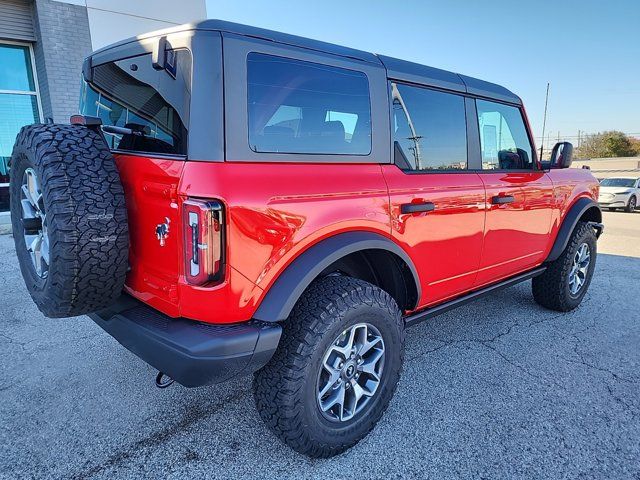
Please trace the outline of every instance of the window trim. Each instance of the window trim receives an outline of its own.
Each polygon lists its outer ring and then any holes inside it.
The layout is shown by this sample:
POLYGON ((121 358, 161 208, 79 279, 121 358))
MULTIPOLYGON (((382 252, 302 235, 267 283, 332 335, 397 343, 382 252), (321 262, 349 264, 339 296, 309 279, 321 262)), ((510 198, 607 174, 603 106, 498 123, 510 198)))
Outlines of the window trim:
POLYGON ((410 175, 435 174, 458 174, 473 173, 477 171, 476 168, 469 168, 476 163, 472 161, 476 152, 471 141, 469 126, 469 120, 468 99, 470 96, 462 92, 429 85, 419 84, 389 77, 387 80, 387 84, 389 111, 391 154, 391 163, 395 165, 404 173, 410 175), (430 90, 451 95, 462 97, 464 103, 465 119, 465 128, 467 151, 467 168, 463 169, 448 169, 428 170, 404 169, 397 165, 395 158, 394 134, 393 129, 394 122, 393 115, 392 89, 391 85, 392 83, 430 90))
POLYGON ((7 94, 28 95, 35 96, 39 117, 38 121, 43 123, 44 119, 39 89, 39 85, 35 61, 35 57, 32 43, 2 39, 0 42, 0 46, 5 45, 14 45, 28 48, 30 60, 30 67, 31 67, 35 90, 31 91, 23 90, 8 90, 0 89, 0 94, 7 94))
POLYGON ((340 67, 323 63, 277 55, 253 51, 247 52, 246 63, 248 64, 250 55, 254 54, 287 60, 291 60, 311 64, 330 67, 355 72, 363 75, 367 83, 368 103, 369 109, 370 131, 370 136, 369 149, 367 153, 337 153, 315 152, 279 152, 256 150, 251 144, 250 137, 251 133, 249 129, 249 107, 248 96, 249 92, 248 85, 248 65, 246 71, 247 87, 247 139, 247 143, 252 151, 257 154, 280 154, 289 155, 338 156, 345 157, 343 156, 367 157, 371 155, 373 148, 373 112, 371 97, 371 82, 369 76, 364 72, 351 68, 340 67))
POLYGON ((225 161, 236 163, 252 162, 257 163, 374 164, 392 164, 389 147, 390 132, 386 86, 386 72, 383 66, 327 53, 235 34, 223 32, 225 135, 225 161), (254 152, 249 146, 248 135, 247 57, 249 53, 258 53, 342 68, 362 73, 367 77, 369 88, 369 100, 371 112, 371 152, 367 155, 311 153, 254 152))
MULTIPOLYGON (((35 88, 33 91, 0 89, 0 94, 35 96, 38 116, 35 123, 44 122, 44 117, 41 100, 39 84, 35 60, 35 56, 32 42, 26 42, 0 39, 0 46, 7 45, 11 45, 23 47, 27 47, 29 52, 29 65, 31 69, 35 88)), ((0 189, 9 189, 9 183, 0 183, 0 189)), ((0 213, 5 213, 9 210, 0 210, 0 213)))

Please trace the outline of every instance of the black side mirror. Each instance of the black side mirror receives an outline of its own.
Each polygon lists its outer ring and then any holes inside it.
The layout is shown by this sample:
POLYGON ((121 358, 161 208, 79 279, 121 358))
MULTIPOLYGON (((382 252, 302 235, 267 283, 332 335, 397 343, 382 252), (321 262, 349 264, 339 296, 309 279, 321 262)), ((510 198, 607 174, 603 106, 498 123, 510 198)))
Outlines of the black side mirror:
POLYGON ((549 168, 558 169, 564 168, 568 168, 571 166, 573 153, 573 145, 569 142, 558 142, 554 147, 551 154, 551 158, 549 164, 549 168))

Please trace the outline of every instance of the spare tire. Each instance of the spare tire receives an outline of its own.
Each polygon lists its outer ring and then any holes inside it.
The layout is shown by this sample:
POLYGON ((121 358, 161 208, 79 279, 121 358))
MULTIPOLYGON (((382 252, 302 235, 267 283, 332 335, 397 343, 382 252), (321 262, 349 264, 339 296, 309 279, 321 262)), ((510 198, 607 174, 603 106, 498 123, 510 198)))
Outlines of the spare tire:
POLYGON ((114 301, 122 291, 128 266, 128 227, 124 193, 115 161, 102 135, 84 126, 48 124, 24 126, 16 139, 10 163, 10 187, 11 219, 16 252, 24 281, 33 300, 45 316, 55 318, 80 315, 104 308, 114 301))

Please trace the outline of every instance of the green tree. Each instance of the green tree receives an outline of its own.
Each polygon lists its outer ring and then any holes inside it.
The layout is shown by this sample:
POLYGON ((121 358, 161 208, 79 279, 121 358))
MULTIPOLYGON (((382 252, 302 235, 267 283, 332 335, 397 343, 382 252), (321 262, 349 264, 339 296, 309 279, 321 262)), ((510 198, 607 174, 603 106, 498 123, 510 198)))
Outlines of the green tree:
POLYGON ((622 132, 618 131, 606 131, 587 136, 581 144, 576 153, 578 158, 598 158, 625 157, 634 156, 640 154, 640 141, 631 138, 622 132))

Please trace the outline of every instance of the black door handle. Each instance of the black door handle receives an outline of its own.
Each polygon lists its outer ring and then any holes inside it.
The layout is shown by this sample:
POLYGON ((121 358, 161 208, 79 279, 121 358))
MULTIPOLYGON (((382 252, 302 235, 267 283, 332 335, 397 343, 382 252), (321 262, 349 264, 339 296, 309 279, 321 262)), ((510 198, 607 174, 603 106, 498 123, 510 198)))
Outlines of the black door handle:
POLYGON ((401 214, 407 214, 425 212, 429 212, 435 210, 435 204, 431 202, 426 202, 422 203, 409 203, 401 205, 401 214))
POLYGON ((492 205, 493 204, 498 204, 496 205, 512 203, 516 200, 513 196, 509 195, 504 195, 506 196, 493 196, 491 200, 492 205))

